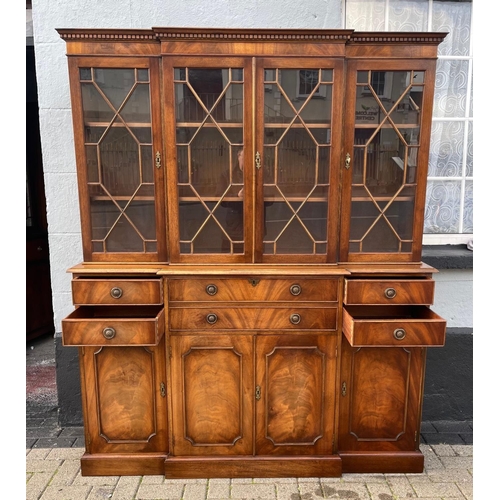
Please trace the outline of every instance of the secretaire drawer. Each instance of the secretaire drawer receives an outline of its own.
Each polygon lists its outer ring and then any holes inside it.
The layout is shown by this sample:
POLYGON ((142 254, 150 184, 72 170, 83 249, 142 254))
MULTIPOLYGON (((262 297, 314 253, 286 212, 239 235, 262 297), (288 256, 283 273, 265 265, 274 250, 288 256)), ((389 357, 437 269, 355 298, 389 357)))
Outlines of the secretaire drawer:
POLYGON ((354 347, 373 346, 385 346, 389 347, 400 346, 414 347, 423 346, 443 346, 445 341, 446 321, 427 307, 421 306, 376 307, 358 306, 348 306, 343 308, 343 331, 350 344, 354 347))
POLYGON ((62 334, 63 346, 109 345, 157 345, 164 333, 165 324, 164 317, 164 310, 162 306, 129 306, 125 307, 91 306, 80 306, 62 321, 62 334))
POLYGON ((285 330, 318 329, 337 330, 337 308, 311 308, 307 307, 287 308, 248 308, 244 307, 226 308, 170 308, 170 331, 222 330, 285 330))
POLYGON ((153 279, 102 279, 76 278, 72 281, 73 304, 77 305, 90 305, 94 304, 113 305, 120 305, 163 304, 162 282, 161 278, 153 279))
POLYGON ((425 305, 429 305, 433 304, 435 281, 430 279, 412 280, 379 280, 361 279, 351 280, 347 279, 345 283, 344 304, 382 305, 404 304, 425 305))
POLYGON ((218 278, 214 279, 172 279, 168 281, 169 301, 261 301, 265 302, 278 301, 337 301, 338 293, 338 279, 273 279, 265 278, 261 279, 255 278, 218 278))

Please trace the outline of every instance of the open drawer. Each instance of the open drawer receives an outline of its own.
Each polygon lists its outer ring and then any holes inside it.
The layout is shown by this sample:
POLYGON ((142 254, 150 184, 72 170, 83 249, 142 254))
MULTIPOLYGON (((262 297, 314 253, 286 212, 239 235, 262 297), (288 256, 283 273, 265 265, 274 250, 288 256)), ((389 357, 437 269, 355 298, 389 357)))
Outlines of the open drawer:
POLYGON ((64 346, 114 345, 118 346, 137 345, 146 345, 153 346, 158 344, 164 333, 165 326, 163 306, 80 306, 62 321, 62 342, 64 346))
POLYGON ((343 310, 343 331, 346 338, 353 347, 375 346, 384 347, 404 346, 408 347, 431 346, 443 346, 445 341, 446 321, 427 307, 421 306, 345 306, 343 310))

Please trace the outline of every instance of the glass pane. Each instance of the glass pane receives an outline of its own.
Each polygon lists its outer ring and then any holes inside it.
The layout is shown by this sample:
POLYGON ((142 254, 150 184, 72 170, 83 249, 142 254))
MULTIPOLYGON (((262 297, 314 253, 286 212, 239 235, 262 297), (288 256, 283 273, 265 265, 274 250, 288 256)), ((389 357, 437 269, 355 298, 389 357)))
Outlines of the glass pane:
POLYGON ((264 240, 263 250, 265 254, 324 254, 326 250, 326 223, 328 206, 327 199, 329 180, 331 132, 331 109, 334 74, 332 69, 282 69, 266 68, 264 74, 264 118, 265 122, 263 166, 264 184, 264 240))
POLYGON ((155 215, 154 202, 150 200, 142 200, 128 204, 124 200, 115 203, 101 199, 94 199, 91 203, 92 237, 94 248, 102 248, 94 251, 113 252, 143 252, 147 251, 145 247, 146 240, 155 240, 155 215))
POLYGON ((438 59, 436 70, 436 84, 435 88, 433 113, 435 117, 465 117, 467 85, 469 66, 469 61, 460 60, 438 59))
POLYGON ((149 73, 148 69, 132 69, 87 68, 80 70, 84 122, 86 159, 90 198, 92 247, 97 252, 156 252, 156 226, 154 196, 154 172, 152 142, 149 73))
POLYGON ((424 220, 424 233, 430 234, 435 233, 451 234, 459 232, 460 218, 459 220, 461 193, 461 181, 450 181, 428 180, 426 206, 424 220))
POLYGON ((429 171, 428 175, 431 177, 458 177, 462 175, 463 156, 465 127, 464 122, 458 121, 453 121, 449 122, 443 121, 433 121, 432 128, 429 162, 429 171))
POLYGON ((243 68, 175 68, 174 75, 177 80, 175 91, 176 127, 179 206, 180 252, 189 254, 206 253, 212 254, 221 253, 232 254, 243 253, 243 229, 244 225, 243 204, 243 68))

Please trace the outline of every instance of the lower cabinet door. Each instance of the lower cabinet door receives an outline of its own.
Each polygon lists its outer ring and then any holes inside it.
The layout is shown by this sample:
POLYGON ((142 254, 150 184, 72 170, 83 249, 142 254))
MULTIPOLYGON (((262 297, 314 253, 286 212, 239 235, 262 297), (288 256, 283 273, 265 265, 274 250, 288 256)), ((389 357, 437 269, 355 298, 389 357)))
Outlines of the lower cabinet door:
POLYGON ((157 346, 93 346, 81 347, 80 354, 83 402, 86 436, 86 447, 88 454, 107 453, 168 452, 166 388, 165 350, 164 337, 157 346))
POLYGON ((340 410, 339 421, 339 452, 360 451, 376 452, 409 451, 418 450, 425 357, 425 348, 383 347, 351 347, 343 336, 342 345, 340 410))
POLYGON ((253 343, 251 335, 182 335, 171 336, 172 416, 172 432, 173 454, 177 456, 222 455, 251 455, 253 451, 253 355, 253 343))
POLYGON ((264 335, 256 338, 256 453, 270 455, 322 455, 331 454, 333 450, 335 393, 335 347, 338 337, 334 335, 319 335, 299 334, 297 335, 264 335))

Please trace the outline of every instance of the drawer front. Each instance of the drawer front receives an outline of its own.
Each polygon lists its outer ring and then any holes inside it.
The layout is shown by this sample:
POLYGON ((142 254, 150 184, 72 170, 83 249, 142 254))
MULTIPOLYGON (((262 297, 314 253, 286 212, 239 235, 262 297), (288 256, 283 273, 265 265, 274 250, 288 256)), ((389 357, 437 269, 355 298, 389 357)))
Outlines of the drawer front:
POLYGON ((163 304, 162 279, 114 279, 110 280, 104 279, 93 279, 77 278, 72 280, 73 303, 76 305, 90 305, 94 304, 111 305, 120 305, 163 304))
POLYGON ((338 279, 266 279, 251 278, 247 279, 233 278, 221 279, 217 278, 213 279, 172 279, 168 281, 169 301, 262 301, 266 302, 275 301, 337 301, 338 291, 338 279))
POLYGON ((127 310, 109 311, 114 308, 100 306, 95 308, 82 306, 78 308, 62 321, 62 342, 64 346, 68 346, 141 345, 148 345, 153 346, 158 344, 164 333, 164 309, 160 307, 128 307, 127 310))
POLYGON ((280 330, 302 330, 306 329, 337 330, 337 308, 306 308, 302 307, 292 308, 247 308, 243 307, 233 308, 201 308, 170 308, 170 330, 175 331, 226 330, 267 330, 271 331, 280 330))
POLYGON ((426 305, 430 305, 433 303, 435 282, 431 280, 351 280, 347 279, 345 285, 344 304, 382 305, 405 304, 426 305))
POLYGON ((376 346, 384 347, 404 346, 408 347, 431 346, 443 346, 445 342, 446 321, 427 307, 421 306, 396 308, 374 307, 343 307, 343 331, 350 344, 354 347, 376 346))

